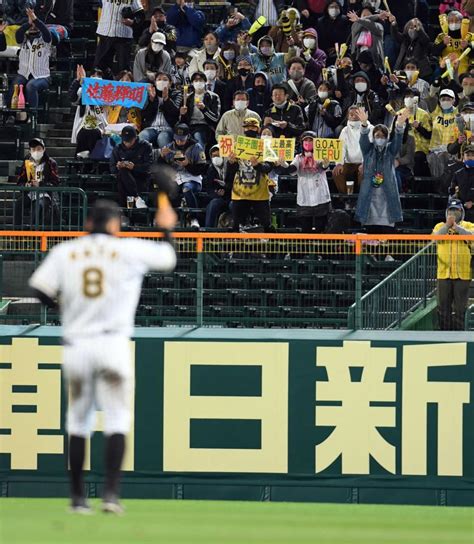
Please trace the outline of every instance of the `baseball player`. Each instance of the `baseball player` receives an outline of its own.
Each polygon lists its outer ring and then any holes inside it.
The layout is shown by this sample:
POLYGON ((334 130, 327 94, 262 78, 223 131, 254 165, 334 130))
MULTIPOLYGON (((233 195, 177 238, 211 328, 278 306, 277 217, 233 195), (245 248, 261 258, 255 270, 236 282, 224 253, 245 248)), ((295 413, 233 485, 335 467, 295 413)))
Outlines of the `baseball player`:
POLYGON ((118 72, 125 70, 130 70, 130 60, 132 48, 133 36, 133 25, 142 23, 145 17, 145 14, 141 0, 102 0, 102 9, 97 31, 98 39, 98 43, 94 62, 94 66, 98 67, 105 71, 110 70, 115 52, 117 60, 118 68, 118 72))
MULTIPOLYGON (((67 421, 71 486, 71 512, 87 513, 91 511, 85 497, 82 477, 86 438, 90 437, 94 424, 94 414, 98 407, 104 411, 105 457, 105 486, 102 505, 103 512, 123 513, 119 498, 120 471, 125 449, 125 437, 128 432, 131 419, 129 404, 131 384, 130 352, 129 339, 133 332, 135 311, 139 300, 143 275, 151 270, 169 272, 175 268, 176 256, 170 236, 165 234, 165 242, 155 242, 130 238, 122 239, 115 236, 120 229, 120 208, 113 202, 99 199, 91 210, 86 226, 89 235, 55 246, 31 278, 29 284, 43 303, 53 308, 58 294, 63 329, 64 369, 70 392, 70 398, 67 421)), ((176 213, 170 207, 158 210, 155 218, 156 224, 167 232, 175 226, 176 213)))

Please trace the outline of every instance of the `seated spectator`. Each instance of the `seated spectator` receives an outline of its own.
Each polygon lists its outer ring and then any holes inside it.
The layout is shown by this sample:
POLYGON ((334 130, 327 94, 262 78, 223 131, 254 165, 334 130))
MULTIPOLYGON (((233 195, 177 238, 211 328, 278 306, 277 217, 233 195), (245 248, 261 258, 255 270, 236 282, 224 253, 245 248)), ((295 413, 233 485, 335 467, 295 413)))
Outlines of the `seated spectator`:
POLYGON ((165 49, 172 57, 174 54, 176 49, 177 29, 173 26, 167 23, 165 11, 162 7, 159 6, 154 8, 149 23, 143 31, 139 39, 138 43, 141 48, 146 47, 150 44, 151 37, 154 33, 159 32, 165 34, 166 42, 165 49))
MULTIPOLYGON (((111 106, 107 107, 107 118, 108 124, 122 124, 126 123, 134 126, 138 132, 141 130, 141 118, 142 114, 141 110, 135 107, 129 108, 118 105, 116 106, 111 106)), ((131 72, 127 71, 122 71, 117 76, 117 81, 129 82, 133 82, 133 77, 131 72)))
POLYGON ((272 97, 273 105, 265 114, 264 125, 274 125, 277 138, 283 136, 287 138, 299 137, 303 130, 305 124, 302 111, 300 107, 289 102, 288 97, 288 89, 286 85, 282 84, 277 84, 272 87, 272 97))
POLYGON ((397 180, 399 193, 406 192, 410 192, 413 187, 413 181, 415 161, 415 141, 410 129, 410 125, 407 118, 403 135, 402 143, 399 154, 395 159, 395 169, 397 180))
POLYGON ((257 72, 254 77, 254 81, 253 88, 249 90, 250 109, 258 114, 262 118, 264 117, 266 112, 270 107, 272 102, 271 95, 271 86, 267 75, 263 72, 257 72))
POLYGON ((287 66, 289 78, 290 78, 287 83, 289 88, 289 99, 299 105, 303 109, 317 98, 316 88, 313 82, 304 75, 306 63, 301 57, 294 57, 289 62, 287 66))
POLYGON ((469 55, 465 57, 458 63, 456 62, 473 39, 473 34, 467 33, 464 37, 461 32, 461 28, 463 17, 460 12, 454 10, 449 13, 448 18, 448 33, 441 32, 437 37, 432 48, 432 53, 439 57, 440 66, 443 72, 446 68, 445 58, 448 57, 450 58, 452 64, 456 64, 455 68, 458 75, 465 73, 468 69, 469 63, 469 55))
POLYGON ((368 113, 370 122, 375 125, 381 122, 385 116, 385 111, 378 95, 370 88, 370 80, 365 72, 360 71, 355 73, 352 77, 351 82, 351 86, 346 85, 344 80, 340 89, 344 100, 343 107, 343 111, 347 111, 348 107, 352 105, 356 105, 365 109, 368 113))
MULTIPOLYGON (((293 39, 289 36, 288 41, 290 47, 287 53, 281 53, 275 52, 273 41, 269 36, 263 36, 258 42, 258 52, 250 54, 251 61, 255 72, 264 71, 269 78, 271 85, 284 82, 286 79, 286 65, 289 60, 296 55, 296 50, 293 39)), ((244 55, 249 55, 249 47, 242 47, 240 52, 244 55)))
POLYGON ((219 78, 224 82, 230 81, 237 76, 237 62, 236 60, 239 55, 240 48, 236 43, 230 42, 222 44, 220 53, 217 59, 218 64, 219 68, 219 78))
POLYGON ((405 69, 408 61, 414 62, 418 66, 413 70, 418 70, 420 79, 430 78, 432 72, 432 68, 429 59, 432 45, 429 37, 425 31, 423 25, 419 19, 415 18, 408 21, 405 26, 402 33, 399 28, 395 17, 392 14, 390 18, 391 26, 391 34, 393 38, 400 46, 400 51, 394 67, 395 70, 405 69))
POLYGON ((258 119, 260 123, 261 119, 260 116, 254 111, 249 108, 249 94, 245 91, 236 91, 233 97, 233 109, 224 112, 219 121, 216 130, 216 138, 221 135, 225 135, 229 134, 235 136, 244 135, 243 123, 245 119, 249 117, 258 119))
MULTIPOLYGON (((254 82, 254 76, 250 56, 242 56, 237 57, 237 75, 231 80, 225 82, 225 92, 224 99, 221 98, 222 111, 226 111, 232 107, 232 97, 237 90, 242 90, 249 91, 253 88, 254 82)), ((265 78, 267 80, 266 75, 265 78)))
POLYGON ((326 53, 319 48, 317 31, 313 28, 307 28, 303 33, 303 47, 301 55, 307 63, 305 69, 305 77, 312 81, 317 87, 322 79, 322 70, 326 67, 327 57, 326 53))
POLYGON ((219 156, 219 147, 216 145, 210 149, 211 164, 204 178, 204 187, 211 199, 206 208, 205 227, 211 228, 215 228, 218 223, 219 216, 229 209, 229 195, 225 190, 225 182, 226 160, 219 156))
POLYGON ((149 142, 155 147, 161 148, 167 146, 173 141, 174 131, 173 127, 177 124, 183 97, 181 92, 176 89, 169 75, 162 72, 156 76, 155 84, 148 87, 148 100, 142 113, 142 125, 144 128, 139 135, 140 140, 149 142))
MULTIPOLYGON (((58 167, 56 161, 50 157, 46 152, 44 141, 38 138, 34 138, 29 143, 29 154, 23 162, 17 183, 21 186, 30 187, 34 188, 38 187, 59 186, 58 167)), ((40 226, 51 226, 53 220, 53 216, 55 205, 54 195, 46 192, 34 192, 24 191, 15 203, 14 214, 14 225, 18 227, 22 226, 26 223, 33 225, 38 217, 40 226)))
POLYGON ((7 99, 9 105, 13 94, 14 85, 23 85, 25 90, 25 98, 28 106, 32 109, 37 109, 39 104, 39 93, 46 90, 49 86, 50 68, 49 64, 51 55, 52 37, 50 32, 44 23, 38 19, 32 9, 27 8, 28 22, 22 25, 16 32, 16 40, 20 45, 18 74, 14 80, 7 99))
MULTIPOLYGON (((205 16, 203 12, 195 8, 193 1, 189 2, 182 0, 176 0, 176 3, 167 11, 166 16, 168 24, 173 25, 177 30, 177 38, 176 42, 178 51, 188 51, 199 46, 201 42, 201 38, 205 27, 205 16)), ((200 67, 196 69, 203 70, 200 67)))
MULTIPOLYGON (((83 79, 87 76, 83 66, 78 65, 76 71, 76 78, 71 85, 69 92, 69 96, 71 103, 77 105, 72 134, 71 139, 71 143, 76 144, 76 155, 87 157, 93 150, 98 140, 100 140, 107 126, 107 120, 103 106, 96 106, 82 105, 81 100, 83 79)), ((102 79, 103 75, 101 69, 97 69, 92 72, 91 78, 102 79)))
POLYGON ((238 34, 242 30, 246 31, 250 29, 251 23, 247 17, 238 11, 237 7, 231 5, 228 9, 228 14, 226 18, 217 28, 215 32, 218 38, 221 43, 228 42, 236 42, 238 34))
POLYGON ((471 72, 467 72, 459 78, 460 83, 462 87, 462 92, 459 96, 458 109, 461 110, 466 104, 474 101, 474 76, 471 72))
POLYGON ((206 90, 206 77, 204 73, 200 72, 196 72, 191 76, 192 88, 185 97, 183 104, 180 109, 180 121, 184 123, 189 127, 192 137, 205 149, 208 143, 215 143, 214 131, 220 116, 220 99, 216 93, 206 90))
POLYGON ((330 162, 322 162, 314 160, 314 140, 317 136, 313 131, 306 131, 301 135, 302 149, 302 153, 296 155, 290 166, 285 170, 289 174, 296 173, 297 179, 297 211, 298 223, 301 227, 303 232, 308 233, 316 232, 317 233, 323 232, 326 226, 329 212, 331 211, 331 197, 327 180, 326 172, 330 162))
POLYGON ((213 32, 208 32, 204 35, 203 44, 203 48, 193 52, 193 56, 189 66, 189 75, 192 76, 196 71, 203 72, 204 68, 204 61, 213 59, 217 62, 220 53, 220 49, 218 46, 218 40, 217 35, 213 32))
POLYGON ((383 47, 384 39, 384 28, 380 21, 380 15, 375 13, 375 9, 371 5, 364 4, 359 18, 355 11, 349 11, 347 15, 352 24, 351 31, 351 50, 352 58, 358 60, 361 52, 368 50, 372 53, 375 66, 380 69, 384 68, 384 51, 383 47))
POLYGON ((150 143, 139 140, 136 128, 132 126, 128 126, 123 129, 121 134, 122 142, 114 148, 110 161, 110 170, 117 178, 117 187, 119 198, 119 202, 122 207, 128 206, 128 202, 132 201, 136 208, 147 208, 145 201, 138 194, 149 190, 149 178, 152 161, 152 147, 150 143))
POLYGON ((417 91, 419 98, 419 106, 423 108, 424 110, 428 110, 428 105, 426 101, 429 95, 430 87, 429 83, 423 79, 419 78, 419 67, 417 61, 414 59, 407 59, 406 63, 403 69, 407 77, 407 84, 408 88, 412 90, 417 91))
MULTIPOLYGON (((271 222, 270 205, 270 187, 271 181, 268 175, 274 167, 272 163, 266 162, 260 162, 255 158, 248 160, 239 160, 233 153, 228 160, 225 180, 226 184, 226 194, 231 194, 231 207, 234 231, 238 231, 245 227, 250 214, 255 216, 265 231, 269 231, 271 222)), ((246 118, 243 122, 244 135, 253 138, 258 138, 260 131, 260 120, 256 118, 246 118)))
MULTIPOLYGON (((205 172, 207 167, 206 159, 204 149, 200 144, 191 138, 190 129, 185 123, 179 123, 174 130, 174 140, 169 147, 165 147, 161 149, 161 157, 176 170, 176 182, 179 187, 179 194, 184 199, 188 208, 198 208, 197 196, 202 187, 202 176, 205 172)), ((197 219, 196 215, 193 211, 189 216, 190 227, 199 227, 199 223, 197 219)))
POLYGON ((337 57, 336 53, 335 44, 342 44, 347 42, 351 32, 351 24, 346 15, 342 13, 341 3, 336 0, 329 0, 325 8, 324 15, 318 19, 317 26, 317 30, 319 37, 319 44, 321 49, 325 52, 328 57, 327 61, 328 65, 334 65, 337 57))
POLYGON ((133 69, 133 77, 136 82, 154 82, 158 72, 171 73, 171 59, 169 53, 164 48, 166 44, 166 38, 164 34, 160 32, 156 32, 151 36, 151 40, 146 48, 140 49, 137 53, 135 57, 133 69))
MULTIPOLYGON (((332 173, 333 180, 336 186, 338 193, 347 194, 347 182, 352 181, 354 189, 359 187, 362 181, 363 172, 362 168, 363 158, 362 151, 360 146, 361 128, 361 122, 359 119, 357 106, 351 106, 348 111, 348 117, 347 126, 343 128, 339 137, 343 143, 343 147, 342 162, 336 164, 332 173)), ((373 127, 368 121, 367 126, 369 130, 369 141, 372 141, 372 133, 373 127)))
POLYGON ((355 219, 365 226, 368 234, 380 234, 393 233, 395 224, 403 220, 402 212, 395 170, 395 159, 400 152, 405 124, 409 114, 405 111, 398 116, 392 141, 389 141, 389 132, 387 127, 383 125, 376 125, 373 130, 373 144, 369 139, 368 113, 360 107, 357 113, 362 124, 360 143, 363 156, 363 176, 356 208, 355 219))
POLYGON ((417 176, 427 176, 430 174, 427 162, 427 154, 428 156, 432 129, 432 122, 430 114, 422 108, 418 106, 418 93, 411 89, 406 89, 404 96, 404 105, 409 114, 409 120, 414 140, 415 153, 414 160, 414 174, 417 176))
POLYGON ((452 143, 447 146, 447 150, 450 155, 457 158, 458 160, 462 161, 465 148, 471 145, 474 141, 474 103, 467 103, 460 109, 460 113, 456 118, 457 139, 452 143))
POLYGON ((174 59, 172 60, 171 75, 177 89, 181 90, 191 82, 190 78, 189 69, 188 57, 187 53, 181 52, 176 52, 174 59))
POLYGON ((323 82, 319 85, 317 98, 306 107, 306 114, 308 121, 308 127, 315 133, 317 138, 335 138, 341 129, 338 129, 342 122, 342 109, 338 101, 333 99, 333 90, 331 85, 327 82, 323 82))
POLYGON ((215 93, 219 98, 222 110, 225 99, 227 88, 225 83, 218 79, 218 66, 217 62, 212 59, 210 60, 206 60, 204 64, 204 73, 206 77, 206 90, 215 93))
POLYGON ((474 224, 474 145, 470 144, 464 147, 463 156, 463 162, 460 168, 455 172, 451 186, 451 193, 463 204, 465 215, 465 219, 474 224))

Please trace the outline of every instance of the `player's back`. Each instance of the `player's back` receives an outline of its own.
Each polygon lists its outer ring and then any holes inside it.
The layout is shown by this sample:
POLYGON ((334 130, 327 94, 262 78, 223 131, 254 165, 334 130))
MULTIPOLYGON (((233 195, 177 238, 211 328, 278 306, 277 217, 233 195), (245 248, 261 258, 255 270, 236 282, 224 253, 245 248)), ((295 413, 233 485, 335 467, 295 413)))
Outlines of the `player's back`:
POLYGON ((43 264, 32 277, 30 284, 49 295, 56 295, 59 291, 62 321, 65 339, 70 339, 102 334, 116 334, 130 336, 133 330, 134 318, 140 295, 143 276, 148 270, 170 271, 174 268, 176 260, 175 252, 170 244, 153 242, 136 239, 123 239, 103 234, 93 234, 56 246, 43 264), (45 288, 46 281, 50 286, 49 292, 45 288))

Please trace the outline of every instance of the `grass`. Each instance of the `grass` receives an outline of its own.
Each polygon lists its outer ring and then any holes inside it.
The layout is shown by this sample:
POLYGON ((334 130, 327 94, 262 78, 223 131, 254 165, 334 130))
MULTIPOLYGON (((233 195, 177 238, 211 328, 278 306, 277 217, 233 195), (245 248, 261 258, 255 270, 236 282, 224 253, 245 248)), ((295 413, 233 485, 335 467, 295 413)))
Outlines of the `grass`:
MULTIPOLYGON (((436 544, 474 544, 474 508, 467 508, 322 504, 240 502, 125 500, 127 512, 122 518, 98 513, 92 516, 79 516, 66 513, 67 501, 60 499, 10 499, 0 499, 0 543, 57 544, 82 543, 93 544, 118 543, 201 544, 303 543, 320 544, 413 544, 417 543, 436 544)), ((94 507, 98 507, 98 501, 93 501, 94 507)))

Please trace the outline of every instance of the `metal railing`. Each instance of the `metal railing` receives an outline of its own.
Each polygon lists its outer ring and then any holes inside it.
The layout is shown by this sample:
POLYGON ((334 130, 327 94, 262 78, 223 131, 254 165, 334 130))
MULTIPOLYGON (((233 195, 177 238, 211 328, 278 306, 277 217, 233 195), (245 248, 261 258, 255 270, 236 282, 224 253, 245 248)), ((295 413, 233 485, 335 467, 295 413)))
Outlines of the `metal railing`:
POLYGON ((88 204, 87 194, 81 188, 57 187, 27 187, 8 184, 0 186, 0 221, 2 230, 14 230, 59 231, 78 231, 84 228, 88 204))

